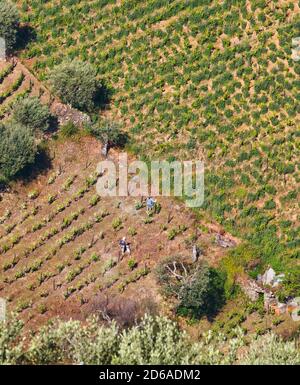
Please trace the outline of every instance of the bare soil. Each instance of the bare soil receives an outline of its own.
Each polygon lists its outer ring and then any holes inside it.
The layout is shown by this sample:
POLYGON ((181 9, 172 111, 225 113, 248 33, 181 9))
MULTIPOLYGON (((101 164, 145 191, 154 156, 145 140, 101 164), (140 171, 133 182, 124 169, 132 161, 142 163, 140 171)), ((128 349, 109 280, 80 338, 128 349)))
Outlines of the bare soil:
MULTIPOLYGON (((180 255, 188 257, 191 255, 191 236, 195 234, 209 264, 216 265, 227 251, 215 245, 215 236, 217 232, 224 232, 218 224, 208 224, 201 221, 179 201, 169 198, 158 198, 162 208, 160 213, 155 215, 151 223, 144 223, 147 216, 145 208, 137 210, 135 207, 140 198, 126 197, 103 198, 92 208, 90 202, 96 194, 96 187, 92 186, 79 198, 75 198, 76 193, 84 186, 86 178, 95 173, 97 164, 101 159, 101 145, 87 136, 77 140, 64 142, 51 141, 49 155, 52 165, 37 177, 24 182, 15 182, 9 192, 3 193, 0 205, 0 218, 9 210, 11 214, 0 226, 0 246, 2 250, 0 261, 0 296, 9 300, 8 309, 18 311, 30 329, 38 327, 54 316, 85 320, 90 314, 104 311, 110 316, 126 318, 143 311, 157 309, 168 311, 168 306, 160 296, 153 272, 158 262, 170 255, 180 255), (100 223, 93 222, 93 227, 62 246, 52 255, 53 248, 57 248, 58 242, 73 230, 93 219, 98 212, 107 214, 100 223), (131 256, 127 255, 121 258, 118 242, 124 235, 131 244, 131 256), (85 209, 66 229, 60 228, 63 220, 80 209, 85 209), (27 249, 56 227, 57 232, 29 253, 27 249), (188 228, 172 240, 168 237, 170 230, 175 229, 184 224, 188 228), (21 239, 7 251, 3 250, 3 245, 11 245, 18 235, 21 239), (127 263, 130 258, 137 262, 137 266, 131 271, 127 263), (61 212, 57 213, 57 207, 69 200, 69 205, 61 212), (86 249, 78 259, 75 258, 75 252, 81 247, 86 249), (122 222, 119 229, 114 229, 112 223, 118 219, 122 222), (71 176, 74 180, 68 189, 63 187, 71 176), (80 268, 78 275, 71 279, 70 274, 80 268), (56 196, 55 202, 49 203, 49 196, 56 196), (141 271, 149 269, 149 273, 142 276, 141 271), (99 260, 92 260, 92 255, 97 255, 99 260), (70 295, 65 296, 69 289, 74 290, 70 295), (40 262, 40 266, 29 269, 40 262), (50 178, 55 180, 49 185, 50 178), (6 266, 14 261, 11 267, 6 266), (39 195, 33 199, 31 195, 39 195), (42 222, 42 227, 36 226, 42 222)), ((113 159, 117 159, 118 153, 112 150, 109 156, 113 159)))

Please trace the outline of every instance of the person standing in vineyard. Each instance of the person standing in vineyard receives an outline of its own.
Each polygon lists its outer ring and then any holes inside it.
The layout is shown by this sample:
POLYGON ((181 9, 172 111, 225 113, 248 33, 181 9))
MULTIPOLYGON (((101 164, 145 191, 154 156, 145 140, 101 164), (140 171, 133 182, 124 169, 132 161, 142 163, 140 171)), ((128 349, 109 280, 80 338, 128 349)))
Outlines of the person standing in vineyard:
POLYGON ((131 252, 129 244, 126 241, 126 237, 123 237, 119 242, 119 243, 121 250, 122 255, 123 257, 126 252, 130 255, 131 252))

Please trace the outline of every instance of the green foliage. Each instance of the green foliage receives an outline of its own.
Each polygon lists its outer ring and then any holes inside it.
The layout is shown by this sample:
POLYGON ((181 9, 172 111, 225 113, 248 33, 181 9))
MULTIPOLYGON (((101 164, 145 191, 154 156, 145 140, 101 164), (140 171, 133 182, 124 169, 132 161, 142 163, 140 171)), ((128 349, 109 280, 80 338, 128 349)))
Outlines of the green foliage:
POLYGON ((6 65, 8 66, 4 68, 0 73, 0 85, 8 75, 13 71, 14 67, 14 65, 10 63, 10 64, 6 65))
POLYGON ((20 363, 22 355, 22 351, 23 347, 22 341, 20 338, 20 333, 23 328, 23 323, 14 317, 7 322, 0 321, 0 365, 16 364, 20 363))
POLYGON ((76 108, 83 110, 92 110, 94 106, 94 101, 99 84, 98 84, 96 76, 97 76, 95 69, 89 63, 78 60, 64 62, 55 67, 51 72, 50 77, 50 82, 55 93, 63 102, 71 105, 76 108))
POLYGON ((27 195, 29 199, 34 200, 39 196, 39 191, 35 189, 35 190, 30 191, 27 195))
POLYGON ((112 222, 112 228, 117 231, 118 231, 123 228, 123 226, 121 218, 115 218, 112 222))
POLYGON ((123 332, 119 347, 119 354, 114 360, 114 364, 125 364, 138 365, 147 363, 149 364, 174 365, 186 362, 191 358, 194 352, 190 350, 186 339, 186 335, 177 328, 176 324, 164 317, 158 317, 154 318, 146 316, 138 326, 132 328, 125 332, 123 332))
MULTIPOLYGON (((36 58, 33 70, 44 79, 48 71, 67 57, 90 62, 98 71, 111 93, 110 116, 116 116, 132 135, 130 149, 134 154, 151 158, 171 157, 183 160, 193 158, 200 144, 206 164, 205 201, 201 210, 219 222, 231 233, 262 248, 264 264, 267 259, 278 267, 283 253, 279 246, 291 247, 290 255, 296 255, 297 231, 290 231, 294 226, 297 230, 298 201, 289 195, 282 201, 288 190, 295 190, 299 183, 299 84, 300 64, 291 59, 291 42, 293 37, 298 36, 299 14, 294 11, 295 4, 291 2, 270 2, 251 0, 246 8, 245 1, 208 2, 195 0, 170 2, 163 0, 133 3, 129 0, 120 3, 111 0, 101 2, 101 13, 98 2, 67 2, 70 14, 65 12, 65 3, 34 1, 30 7, 23 1, 22 22, 33 24, 38 36, 22 54, 27 58, 36 58), (289 212, 295 212, 290 228, 284 228, 273 232, 273 240, 262 234, 268 226, 275 226, 289 212), (53 19, 54 13, 61 16, 53 19), (163 19, 166 24, 158 24, 163 19)), ((104 97, 101 103, 107 103, 104 97)))
POLYGON ((119 287, 118 287, 120 292, 123 292, 127 286, 128 284, 136 282, 141 278, 149 274, 151 270, 146 266, 143 267, 134 271, 131 275, 127 276, 125 280, 124 281, 120 283, 119 287))
POLYGON ((268 334, 258 338, 250 344, 249 349, 242 359, 240 363, 248 365, 299 365, 300 359, 300 354, 299 350, 295 347, 295 343, 292 341, 285 342, 280 338, 273 334, 268 334))
POLYGON ((73 137, 77 135, 79 131, 79 128, 71 122, 69 122, 65 124, 60 128, 60 135, 64 138, 69 138, 73 137))
POLYGON ((25 77, 25 76, 22 71, 17 78, 7 87, 5 91, 1 92, 0 97, 0 103, 2 103, 16 91, 21 85, 22 84, 25 77))
POLYGON ((108 119, 102 119, 94 125, 93 126, 89 128, 90 133, 95 137, 101 142, 106 145, 110 147, 115 146, 122 145, 124 140, 124 136, 121 131, 120 128, 119 124, 115 122, 108 119))
POLYGON ((34 162, 35 157, 37 150, 32 130, 17 123, 12 122, 6 125, 0 124, 0 134, 1 138, 0 145, 0 178, 6 180, 10 179, 23 170, 25 166, 34 162))
POLYGON ((49 127, 50 113, 48 106, 42 105, 39 99, 35 97, 28 97, 23 99, 22 99, 15 104, 13 108, 13 119, 18 123, 24 126, 26 126, 35 130, 40 130, 45 133, 49 127))
MULTIPOLYGON (((25 345, 23 341, 23 324, 15 318, 10 318, 5 322, 0 322, 0 364, 64 364, 68 363, 92 365, 129 364, 143 365, 150 364, 176 365, 185 364, 209 365, 240 364, 300 364, 300 352, 294 341, 285 342, 277 336, 270 334, 253 338, 246 342, 240 329, 235 329, 235 337, 227 340, 223 334, 209 332, 203 335, 199 342, 191 342, 186 333, 180 330, 176 323, 164 317, 157 317, 145 316, 139 324, 122 331, 114 321, 106 326, 100 325, 98 318, 91 318, 83 324, 78 321, 64 321, 54 320, 38 330, 34 335, 29 335, 25 345), (242 354, 238 354, 240 347, 242 354)), ((41 307, 41 314, 45 311, 45 307, 41 307)))
POLYGON ((224 289, 225 279, 225 275, 213 268, 208 267, 206 264, 188 264, 179 257, 170 257, 160 263, 156 270, 157 281, 161 286, 163 294, 169 297, 174 297, 177 301, 177 313, 184 316, 198 319, 204 316, 210 317, 216 314, 219 309, 225 304, 225 293, 224 289))
POLYGON ((177 309, 177 314, 186 315, 198 319, 204 316, 213 317, 225 303, 225 293, 224 288, 225 280, 225 276, 217 270, 213 268, 209 268, 206 266, 199 270, 194 277, 194 281, 182 288, 180 304, 177 309))
POLYGON ((100 196, 96 194, 97 195, 94 195, 90 198, 89 203, 91 207, 93 207, 97 205, 97 204, 100 200, 100 196))
POLYGON ((128 234, 133 237, 134 236, 138 233, 137 232, 136 228, 132 227, 129 227, 128 230, 128 234))
POLYGON ((298 266, 292 269, 285 272, 285 277, 283 281, 283 287, 280 292, 280 299, 284 300, 285 299, 291 297, 300 297, 300 267, 298 266))
POLYGON ((137 265, 137 261, 133 258, 130 258, 128 261, 128 266, 130 270, 134 270, 135 269, 137 265))
POLYGON ((5 38, 6 42, 6 46, 9 51, 15 46, 16 42, 19 23, 19 14, 16 6, 9 0, 0 0, 0 37, 5 38))
POLYGON ((258 249, 248 244, 241 244, 233 250, 229 252, 227 256, 222 259, 221 264, 222 269, 226 272, 226 280, 225 287, 227 298, 234 294, 236 287, 236 280, 238 276, 243 274, 248 268, 252 261, 256 260, 256 261, 260 262, 259 258, 260 254, 258 249))
POLYGON ((272 200, 270 200, 266 202, 264 206, 264 208, 268 210, 272 210, 272 209, 276 208, 276 203, 272 200))
POLYGON ((175 239, 176 236, 183 233, 187 230, 187 226, 183 224, 184 225, 180 225, 177 227, 172 228, 168 233, 168 239, 171 240, 175 239))

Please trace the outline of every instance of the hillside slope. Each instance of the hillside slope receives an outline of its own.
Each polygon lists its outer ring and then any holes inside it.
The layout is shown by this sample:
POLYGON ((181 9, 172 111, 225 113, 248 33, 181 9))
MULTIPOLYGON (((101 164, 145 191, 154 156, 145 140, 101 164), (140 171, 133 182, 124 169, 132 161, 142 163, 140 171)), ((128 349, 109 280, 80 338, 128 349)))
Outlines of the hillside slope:
MULTIPOLYGON (((88 137, 84 137, 79 141, 50 141, 51 168, 32 180, 28 180, 24 183, 14 183, 12 192, 3 194, 0 205, 0 297, 7 298, 9 310, 19 312, 29 328, 36 326, 55 316, 59 316, 65 319, 74 318, 84 319, 90 314, 103 309, 126 323, 126 318, 133 319, 137 313, 141 312, 150 306, 166 311, 168 307, 161 298, 153 273, 157 263, 166 257, 177 255, 190 258, 193 244, 197 241, 210 265, 215 265, 225 255, 225 251, 215 243, 215 236, 222 229, 218 226, 207 225, 193 214, 182 204, 167 198, 160 198, 161 211, 152 218, 148 217, 145 207, 139 207, 140 198, 99 198, 96 192, 96 167, 100 159, 100 143, 88 137), (131 244, 131 256, 126 255, 122 259, 118 242, 124 235, 131 244), (128 263, 132 259, 135 265, 128 263)), ((118 155, 112 151, 110 155, 113 159, 118 155)))
POLYGON ((23 53, 24 59, 43 80, 49 68, 67 57, 89 60, 98 68, 99 76, 112 91, 111 114, 121 120, 131 135, 131 151, 140 155, 172 159, 203 159, 206 163, 206 196, 204 211, 224 225, 228 230, 259 246, 264 263, 271 263, 280 271, 293 264, 299 256, 300 231, 299 218, 299 153, 300 147, 299 113, 300 63, 293 61, 291 56, 292 38, 300 35, 299 1, 231 0, 220 1, 196 0, 154 0, 143 2, 132 0, 98 0, 86 1, 61 0, 44 2, 38 1, 18 1, 24 22, 31 24, 38 36, 23 53))
POLYGON ((0 60, 0 119, 6 118, 10 115, 13 105, 19 100, 27 96, 40 98, 41 102, 45 104, 50 104, 51 96, 49 92, 28 70, 17 58, 12 58, 8 61, 4 61, 0 60))

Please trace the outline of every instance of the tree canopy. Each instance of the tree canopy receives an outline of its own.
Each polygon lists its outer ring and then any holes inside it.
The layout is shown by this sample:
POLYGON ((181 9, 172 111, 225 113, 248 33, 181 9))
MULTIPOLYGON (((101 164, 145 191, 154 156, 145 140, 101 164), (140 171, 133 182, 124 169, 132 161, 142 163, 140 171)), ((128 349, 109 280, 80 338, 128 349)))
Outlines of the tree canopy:
POLYGON ((108 119, 103 119, 98 122, 89 128, 90 133, 100 141, 103 145, 103 149, 102 151, 105 156, 111 147, 116 146, 123 146, 126 142, 128 138, 125 133, 120 130, 120 125, 115 122, 108 119))
POLYGON ((49 80, 56 95, 65 103, 69 104, 73 107, 82 110, 92 110, 94 106, 94 101, 99 85, 97 78, 97 72, 91 64, 77 60, 63 62, 54 68, 51 72, 49 80))
POLYGON ((271 333, 246 340, 241 330, 236 330, 235 336, 228 341, 222 334, 209 332, 203 335, 199 342, 191 342, 186 333, 178 328, 176 323, 165 317, 160 317, 145 316, 141 323, 124 330, 120 329, 114 321, 105 326, 99 324, 98 318, 92 318, 83 324, 78 321, 54 321, 41 328, 24 343, 23 323, 15 318, 10 318, 4 322, 0 322, 0 364, 61 364, 66 363, 103 365, 118 364, 129 365, 152 364, 171 365, 190 364, 205 365, 232 364, 236 363, 247 364, 300 364, 300 352, 294 341, 285 342, 279 337, 271 333))
POLYGON ((224 288, 225 282, 225 276, 217 270, 204 263, 194 264, 188 264, 179 257, 171 257, 161 262, 157 269, 157 279, 162 288, 163 294, 169 297, 174 297, 177 301, 177 305, 176 309, 178 314, 200 319, 203 316, 213 316, 225 302, 225 292, 224 288))
POLYGON ((50 116, 50 112, 48 107, 41 104, 40 100, 36 97, 28 97, 23 99, 22 99, 15 104, 13 110, 13 119, 20 124, 31 128, 35 130, 40 130, 44 132, 49 129, 50 116))
POLYGON ((5 125, 0 123, 0 135, 1 139, 0 144, 0 178, 3 180, 8 180, 12 178, 17 174, 24 169, 24 167, 33 162, 37 151, 37 148, 32 130, 15 122, 10 123, 5 125))
POLYGON ((0 36, 6 40, 6 46, 8 50, 12 50, 16 43, 19 23, 19 14, 17 8, 11 1, 7 0, 0 0, 0 36))

